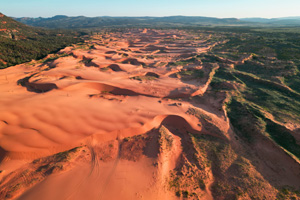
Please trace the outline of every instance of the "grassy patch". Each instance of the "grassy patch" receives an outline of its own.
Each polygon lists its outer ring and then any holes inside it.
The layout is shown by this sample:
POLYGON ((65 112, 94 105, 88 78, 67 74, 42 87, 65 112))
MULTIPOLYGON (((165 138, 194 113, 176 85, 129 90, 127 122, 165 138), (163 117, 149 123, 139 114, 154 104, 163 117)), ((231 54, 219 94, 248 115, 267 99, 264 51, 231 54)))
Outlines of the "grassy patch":
POLYGON ((236 130, 236 134, 247 142, 251 143, 255 142, 256 134, 264 132, 264 126, 265 124, 263 120, 261 120, 260 115, 256 115, 251 111, 253 111, 251 107, 247 106, 247 104, 241 102, 235 98, 233 98, 227 105, 227 110, 229 119, 230 118, 231 123, 236 130))
POLYGON ((80 148, 81 147, 77 147, 75 148, 74 148, 70 150, 63 152, 58 153, 54 155, 54 158, 56 162, 64 162, 68 161, 72 158, 72 154, 76 153, 80 148))
MULTIPOLYGON (((236 95, 240 95, 240 97, 244 98, 248 101, 258 105, 259 106, 269 112, 279 121, 287 122, 288 121, 295 121, 300 115, 300 97, 299 93, 290 90, 282 84, 263 79, 256 76, 250 73, 240 72, 236 70, 232 69, 224 69, 220 68, 217 71, 211 83, 212 89, 217 91, 222 90, 228 90, 224 82, 228 82, 234 84, 238 83, 239 85, 243 85, 243 88, 236 91, 236 95)), ((294 86, 298 88, 296 81, 294 81, 294 86)))
POLYGON ((284 127, 269 120, 265 120, 267 121, 266 130, 266 132, 270 134, 270 136, 275 142, 294 155, 300 160, 300 146, 297 142, 293 135, 293 133, 284 127))
POLYGON ((177 61, 175 62, 170 62, 169 65, 172 66, 185 66, 189 64, 195 63, 196 62, 200 62, 196 59, 198 58, 189 58, 191 59, 177 61))
POLYGON ((292 89, 298 92, 299 94, 300 92, 300 73, 297 74, 293 76, 286 76, 284 79, 284 83, 292 89))
POLYGON ((184 78, 202 78, 204 77, 204 73, 203 70, 199 69, 186 69, 184 70, 179 71, 181 72, 176 73, 184 78))
POLYGON ((237 131, 236 132, 241 138, 250 143, 256 142, 255 141, 256 136, 257 138, 257 134, 261 134, 267 136, 274 141, 288 152, 294 155, 300 160, 300 145, 298 145, 296 140, 294 137, 292 132, 283 126, 275 123, 265 117, 259 110, 259 108, 256 108, 246 102, 241 102, 234 97, 227 105, 228 115, 232 124, 237 131))

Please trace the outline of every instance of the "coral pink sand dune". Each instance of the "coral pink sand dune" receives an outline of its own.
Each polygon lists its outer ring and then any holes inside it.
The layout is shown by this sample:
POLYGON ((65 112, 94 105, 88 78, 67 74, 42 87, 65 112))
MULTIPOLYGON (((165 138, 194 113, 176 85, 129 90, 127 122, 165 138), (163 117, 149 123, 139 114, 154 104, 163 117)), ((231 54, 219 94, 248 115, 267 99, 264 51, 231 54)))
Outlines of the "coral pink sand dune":
MULTIPOLYGON (((143 38, 138 42, 141 47, 134 46, 134 42, 126 40, 126 34, 105 36, 115 39, 108 42, 105 38, 95 38, 83 48, 79 46, 68 47, 57 54, 59 58, 52 61, 26 63, 5 69, 0 71, 0 129, 1 165, 0 163, 1 195, 8 199, 99 199, 176 199, 176 195, 165 188, 169 171, 175 168, 183 147, 184 134, 210 134, 225 140, 230 136, 203 131, 203 124, 196 115, 188 111, 195 106, 188 98, 197 95, 204 94, 210 81, 211 73, 214 73, 215 66, 198 66, 191 70, 203 69, 203 76, 197 80, 185 77, 181 67, 166 64, 176 60, 176 55, 187 53, 185 49, 188 44, 178 44, 173 53, 171 48, 164 48, 161 38, 173 38, 174 33, 162 33, 147 29, 131 33, 137 38, 143 38), (166 132, 174 139, 173 154, 161 153, 157 139, 161 126, 171 127, 172 132, 166 132), (156 50, 168 50, 170 56, 166 56, 152 53, 156 50), (76 149, 62 159, 59 153, 76 147, 76 149), (20 180, 18 189, 4 190, 15 183, 20 180), (125 145, 132 142, 130 147, 125 145)), ((226 116, 219 113, 208 112, 204 109, 197 109, 209 117, 224 133, 230 129, 226 116)), ((189 53, 199 53, 199 48, 189 47, 189 53)), ((207 191, 205 199, 212 199, 211 195, 207 191)), ((176 37, 184 37, 178 33, 176 37)))

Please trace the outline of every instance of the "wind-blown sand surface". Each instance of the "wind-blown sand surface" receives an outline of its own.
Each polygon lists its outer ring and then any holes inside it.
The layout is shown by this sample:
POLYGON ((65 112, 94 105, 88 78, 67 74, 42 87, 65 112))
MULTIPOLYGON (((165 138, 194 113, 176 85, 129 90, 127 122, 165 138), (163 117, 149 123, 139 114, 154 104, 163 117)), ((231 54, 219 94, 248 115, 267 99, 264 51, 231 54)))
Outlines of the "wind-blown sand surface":
MULTIPOLYGON (((200 40, 188 40, 189 35, 183 32, 177 31, 134 30, 128 33, 115 33, 95 36, 85 44, 68 47, 46 60, 27 63, 5 69, 0 71, 0 125, 1 169, 0 199, 41 199, 45 200, 64 199, 178 199, 174 192, 167 188, 169 173, 186 160, 192 161, 187 155, 195 150, 190 147, 193 142, 187 137, 190 133, 204 135, 210 135, 224 141, 231 141, 234 136, 222 104, 227 99, 225 94, 203 97, 207 103, 190 98, 205 95, 214 72, 219 67, 217 64, 205 65, 196 60, 186 65, 176 64, 177 59, 189 61, 193 55, 208 51, 213 44, 200 40), (199 114, 205 118, 199 119, 199 114)), ((212 173, 207 171, 206 188, 200 192, 202 199, 212 199, 210 187, 213 181, 212 173)), ((293 172, 299 169, 292 169, 289 178, 293 177, 293 172)))

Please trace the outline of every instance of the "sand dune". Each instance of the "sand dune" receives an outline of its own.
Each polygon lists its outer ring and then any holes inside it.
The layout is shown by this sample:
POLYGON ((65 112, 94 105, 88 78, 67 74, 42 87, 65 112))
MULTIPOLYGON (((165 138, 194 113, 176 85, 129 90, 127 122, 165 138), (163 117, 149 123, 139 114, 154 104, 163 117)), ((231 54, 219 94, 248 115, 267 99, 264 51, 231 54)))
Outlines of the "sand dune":
MULTIPOLYGON (((159 128, 161 124, 168 124, 190 132, 201 133, 201 127, 197 118, 186 113, 191 104, 187 102, 181 103, 167 98, 184 97, 189 97, 204 84, 196 81, 190 84, 167 76, 170 70, 146 67, 154 62, 159 62, 159 58, 151 60, 136 58, 136 53, 130 50, 128 42, 115 42, 111 41, 107 48, 95 45, 93 49, 69 47, 61 51, 58 55, 70 55, 66 57, 60 57, 53 61, 42 63, 42 71, 39 63, 25 64, 1 71, 1 77, 5 77, 5 80, 1 80, 2 87, 12 92, 3 92, 4 96, 12 101, 2 101, 0 110, 1 132, 1 138, 0 145, 2 149, 2 158, 8 162, 18 159, 30 160, 49 155, 84 144, 92 138, 98 144, 144 134, 154 129, 159 128), (121 56, 126 51, 127 58, 121 56), (140 77, 135 80, 131 77, 140 77)), ((145 32, 141 34, 148 34, 147 38, 143 37, 139 42, 146 50, 166 49, 163 47, 155 47, 159 42, 156 37, 156 32, 145 32), (153 35, 153 46, 147 44, 153 35)), ((41 194, 29 192, 22 196, 23 199, 36 198, 41 194)), ((43 185, 52 185, 50 178, 47 182, 36 187, 43 192, 43 185)), ((7 174, 13 169, 3 168, 3 175, 7 174)), ((138 48, 139 54, 145 55, 142 49, 138 48)), ((67 174, 61 181, 66 180, 67 174)), ((131 46, 135 45, 131 41, 131 46)), ((150 171, 156 169, 152 167, 150 171)), ((53 198, 50 194, 49 199, 53 198)))
MULTIPOLYGON (((83 46, 67 47, 59 52, 53 61, 35 61, 8 68, 0 71, 0 150, 1 170, 0 199, 107 199, 178 199, 175 193, 166 188, 170 176, 169 172, 190 165, 193 173, 199 173, 200 165, 190 155, 198 155, 189 134, 208 135, 225 143, 235 138, 222 103, 226 100, 226 95, 207 95, 207 90, 218 65, 203 65, 198 59, 188 63, 192 55, 209 50, 212 44, 208 44, 204 41, 194 42, 193 46, 188 42, 183 41, 186 33, 175 31, 133 30, 129 33, 113 33, 99 37, 95 36, 83 46), (184 57, 184 62, 176 62, 180 56, 184 57)), ((210 187, 204 189, 196 189, 199 198, 213 199, 210 187)), ((207 172, 205 182, 208 186, 213 183, 212 172, 207 172)))

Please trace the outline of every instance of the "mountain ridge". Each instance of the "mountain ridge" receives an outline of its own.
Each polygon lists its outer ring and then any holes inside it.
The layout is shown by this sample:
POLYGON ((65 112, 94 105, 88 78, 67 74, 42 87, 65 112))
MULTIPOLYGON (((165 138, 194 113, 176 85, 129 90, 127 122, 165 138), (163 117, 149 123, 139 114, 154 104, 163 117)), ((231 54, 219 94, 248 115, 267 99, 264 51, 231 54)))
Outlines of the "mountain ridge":
POLYGON ((58 15, 53 17, 47 18, 15 18, 16 20, 25 24, 33 26, 37 26, 47 28, 89 28, 96 27, 119 26, 147 26, 151 25, 158 26, 177 26, 179 25, 184 26, 193 25, 191 26, 200 25, 237 25, 252 24, 248 22, 243 22, 236 18, 218 18, 198 16, 177 16, 155 17, 148 16, 146 17, 112 17, 108 16, 94 17, 87 17, 83 16, 67 17, 63 15, 58 15))
POLYGON ((242 18, 239 20, 250 22, 258 23, 262 23, 276 25, 300 25, 300 18, 299 16, 295 16, 293 17, 289 17, 271 18, 258 18, 260 17, 254 18, 242 18))
POLYGON ((45 18, 41 17, 37 18, 27 18, 29 17, 14 18, 18 21, 28 25, 33 26, 48 28, 66 28, 71 29, 78 28, 111 27, 138 26, 179 26, 233 26, 231 25, 238 26, 300 26, 300 17, 294 17, 272 18, 271 19, 265 18, 222 18, 199 16, 185 16, 179 15, 173 16, 155 17, 151 16, 135 17, 130 17, 126 16, 122 17, 102 16, 92 17, 80 16, 76 16, 56 15, 56 16, 45 18))

